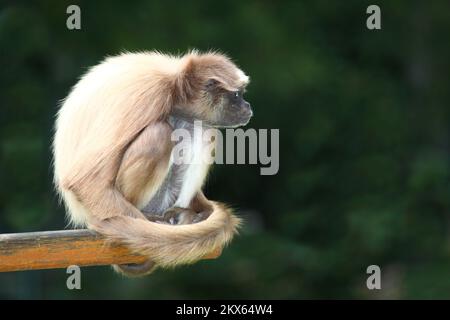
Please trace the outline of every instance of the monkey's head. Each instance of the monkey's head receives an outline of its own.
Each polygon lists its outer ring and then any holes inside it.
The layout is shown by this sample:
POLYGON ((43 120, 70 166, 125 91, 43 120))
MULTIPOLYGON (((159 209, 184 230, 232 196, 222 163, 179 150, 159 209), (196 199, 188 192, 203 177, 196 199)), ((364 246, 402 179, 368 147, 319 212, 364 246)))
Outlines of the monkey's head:
POLYGON ((249 82, 249 77, 244 74, 231 60, 222 54, 213 53, 199 54, 195 52, 185 55, 181 60, 182 65, 181 70, 177 77, 176 88, 177 101, 173 111, 174 115, 187 119, 196 120, 201 120, 207 125, 214 127, 236 127, 246 125, 252 117, 253 112, 250 105, 243 97, 246 87, 249 82))

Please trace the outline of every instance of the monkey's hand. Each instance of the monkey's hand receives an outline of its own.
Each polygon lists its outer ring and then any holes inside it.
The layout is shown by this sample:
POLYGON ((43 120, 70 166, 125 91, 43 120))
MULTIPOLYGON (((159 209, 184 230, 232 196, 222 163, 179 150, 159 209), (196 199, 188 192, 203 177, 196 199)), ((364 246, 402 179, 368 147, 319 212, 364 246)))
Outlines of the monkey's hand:
POLYGON ((207 218, 208 216, 207 212, 202 212, 198 213, 193 210, 189 208, 174 207, 165 211, 162 216, 150 216, 148 220, 159 223, 164 223, 174 225, 190 224, 199 222, 207 218))

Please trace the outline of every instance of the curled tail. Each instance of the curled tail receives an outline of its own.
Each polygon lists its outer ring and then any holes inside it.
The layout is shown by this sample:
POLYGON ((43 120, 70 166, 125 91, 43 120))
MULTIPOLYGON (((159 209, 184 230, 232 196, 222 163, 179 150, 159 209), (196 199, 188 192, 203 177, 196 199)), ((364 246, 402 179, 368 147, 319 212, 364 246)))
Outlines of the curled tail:
POLYGON ((231 210, 223 204, 211 201, 213 210, 208 218, 198 223, 181 225, 175 225, 161 224, 126 216, 120 216, 109 218, 105 220, 92 222, 90 227, 113 241, 118 241, 124 243, 134 252, 148 257, 161 267, 172 267, 181 264, 187 264, 194 263, 213 251, 223 247, 231 241, 241 222, 239 218, 232 214, 231 210))

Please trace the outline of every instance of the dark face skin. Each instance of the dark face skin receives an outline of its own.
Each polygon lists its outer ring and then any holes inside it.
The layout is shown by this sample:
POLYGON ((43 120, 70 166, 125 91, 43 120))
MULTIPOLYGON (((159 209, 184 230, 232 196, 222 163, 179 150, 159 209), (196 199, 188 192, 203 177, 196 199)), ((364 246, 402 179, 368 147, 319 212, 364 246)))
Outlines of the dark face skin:
POLYGON ((229 91, 219 87, 214 82, 213 85, 209 84, 204 88, 206 88, 200 101, 197 101, 193 107, 189 108, 174 109, 173 115, 186 121, 201 120, 205 125, 218 128, 230 128, 243 126, 247 124, 253 115, 252 109, 250 105, 243 97, 244 90, 243 88, 237 91, 229 91))
POLYGON ((243 88, 237 91, 229 91, 219 87, 213 87, 212 89, 208 88, 205 93, 204 107, 207 111, 202 114, 207 115, 201 118, 207 125, 218 128, 229 128, 243 126, 247 124, 253 115, 253 112, 250 105, 243 97, 244 90, 243 88))
POLYGON ((253 112, 250 105, 243 97, 243 90, 232 92, 228 91, 224 92, 222 98, 222 103, 215 107, 220 109, 220 117, 217 122, 215 126, 224 127, 236 127, 246 125, 249 121, 253 115, 253 112))

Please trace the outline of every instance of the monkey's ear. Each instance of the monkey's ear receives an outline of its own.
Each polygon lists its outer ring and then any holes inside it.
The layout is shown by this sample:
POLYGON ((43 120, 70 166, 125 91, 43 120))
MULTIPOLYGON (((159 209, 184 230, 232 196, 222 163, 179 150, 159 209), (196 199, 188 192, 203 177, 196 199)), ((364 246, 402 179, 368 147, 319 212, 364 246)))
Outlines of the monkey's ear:
POLYGON ((218 79, 214 78, 210 78, 206 81, 205 88, 207 91, 213 90, 220 86, 220 81, 218 79))
POLYGON ((184 58, 185 60, 179 72, 176 77, 175 82, 175 95, 178 101, 182 103, 188 102, 194 98, 197 93, 202 89, 202 80, 200 76, 200 70, 197 59, 196 55, 189 55, 184 58))

